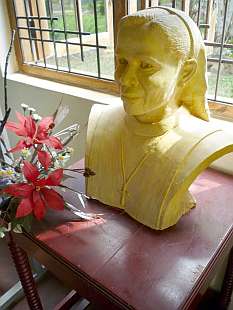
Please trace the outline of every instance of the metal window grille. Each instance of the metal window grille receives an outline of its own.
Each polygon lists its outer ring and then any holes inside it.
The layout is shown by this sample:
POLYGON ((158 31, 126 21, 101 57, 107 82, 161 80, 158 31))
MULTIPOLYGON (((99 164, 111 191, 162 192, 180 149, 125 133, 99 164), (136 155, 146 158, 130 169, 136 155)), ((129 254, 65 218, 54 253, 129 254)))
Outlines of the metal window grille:
POLYGON ((78 0, 13 0, 14 11, 23 62, 25 64, 42 67, 58 71, 63 71, 71 73, 99 78, 100 79, 113 79, 114 65, 114 57, 113 40, 111 27, 112 20, 110 14, 112 16, 111 7, 106 0, 90 0, 86 1, 78 0), (108 9, 108 14, 105 13, 108 9))
MULTIPOLYGON (((129 13, 148 7, 163 5, 181 9, 191 16, 200 28, 206 46, 208 63, 208 98, 214 101, 233 103, 233 0, 113 0, 13 0, 16 22, 24 63, 33 66, 38 66, 58 71, 62 71, 105 79, 113 80, 114 73, 113 6, 115 6, 114 17, 119 18, 122 14, 129 13)), ((115 28, 118 21, 114 21, 115 28)))

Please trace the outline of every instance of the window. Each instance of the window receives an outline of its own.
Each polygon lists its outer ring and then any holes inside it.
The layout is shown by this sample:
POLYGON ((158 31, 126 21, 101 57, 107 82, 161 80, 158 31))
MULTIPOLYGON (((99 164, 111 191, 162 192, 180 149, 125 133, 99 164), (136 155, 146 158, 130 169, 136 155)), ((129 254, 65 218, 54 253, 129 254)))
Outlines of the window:
POLYGON ((20 69, 24 72, 70 83, 78 83, 79 85, 88 86, 114 92, 117 92, 117 85, 113 82, 114 76, 114 43, 113 20, 113 2, 110 0, 9 0, 9 6, 10 16, 12 23, 12 27, 17 28, 17 53, 20 69))
POLYGON ((75 83, 112 92, 117 92, 117 87, 113 81, 114 77, 114 45, 119 19, 126 14, 148 7, 163 5, 177 8, 183 10, 192 17, 199 27, 206 45, 208 64, 208 82, 209 86, 208 97, 213 102, 233 103, 233 0, 121 0, 11 0, 9 7, 13 27, 17 28, 18 38, 17 47, 19 63, 21 70, 28 73, 71 83, 75 83))

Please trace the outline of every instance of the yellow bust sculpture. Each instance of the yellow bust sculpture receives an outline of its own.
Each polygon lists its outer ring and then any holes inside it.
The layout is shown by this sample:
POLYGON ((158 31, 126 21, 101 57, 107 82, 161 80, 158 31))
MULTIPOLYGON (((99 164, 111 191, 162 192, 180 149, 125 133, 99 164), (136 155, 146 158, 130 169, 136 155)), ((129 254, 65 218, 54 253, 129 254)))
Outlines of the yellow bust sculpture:
POLYGON ((171 8, 159 7, 140 11, 123 18, 120 25, 116 50, 117 67, 115 75, 120 87, 121 97, 123 104, 105 106, 95 105, 92 109, 89 119, 87 139, 86 158, 86 166, 95 171, 96 175, 86 180, 86 194, 110 206, 124 209, 130 216, 149 227, 160 230, 176 224, 180 217, 191 209, 196 204, 194 199, 187 190, 195 178, 214 160, 227 153, 233 151, 233 137, 219 129, 214 128, 209 120, 209 113, 206 98, 206 62, 204 45, 199 30, 192 20, 182 12, 171 8))

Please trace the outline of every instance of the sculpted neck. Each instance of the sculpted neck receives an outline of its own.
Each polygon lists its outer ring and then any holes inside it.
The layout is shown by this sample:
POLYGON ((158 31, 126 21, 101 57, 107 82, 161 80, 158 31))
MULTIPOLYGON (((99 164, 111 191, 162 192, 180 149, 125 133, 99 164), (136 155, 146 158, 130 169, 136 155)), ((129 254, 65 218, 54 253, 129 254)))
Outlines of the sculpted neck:
POLYGON ((126 114, 124 118, 126 126, 129 130, 131 132, 135 134, 135 135, 147 137, 155 137, 160 136, 164 134, 178 125, 179 121, 179 116, 182 111, 183 113, 183 109, 182 108, 173 113, 167 114, 166 113, 166 117, 163 118, 159 121, 155 122, 142 122, 137 119, 133 116, 130 116, 126 114))
POLYGON ((135 116, 136 120, 142 123, 148 124, 157 123, 161 121, 163 119, 167 117, 165 108, 163 107, 161 107, 161 108, 154 111, 152 111, 149 113, 148 113, 141 115, 135 116))

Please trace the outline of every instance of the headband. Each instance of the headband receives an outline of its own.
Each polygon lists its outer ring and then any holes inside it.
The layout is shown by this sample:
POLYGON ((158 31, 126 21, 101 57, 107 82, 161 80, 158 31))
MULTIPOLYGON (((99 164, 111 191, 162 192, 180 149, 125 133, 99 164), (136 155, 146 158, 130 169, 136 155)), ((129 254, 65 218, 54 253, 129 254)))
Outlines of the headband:
POLYGON ((182 11, 172 8, 165 7, 161 6, 158 6, 154 7, 147 8, 149 9, 156 8, 165 10, 170 13, 170 14, 175 15, 183 22, 189 34, 190 38, 190 53, 189 58, 198 57, 199 51, 201 47, 200 45, 202 45, 202 39, 200 36, 200 32, 198 31, 194 31, 191 29, 198 29, 197 26, 193 20, 182 11))

